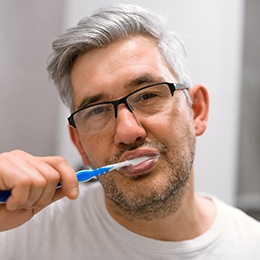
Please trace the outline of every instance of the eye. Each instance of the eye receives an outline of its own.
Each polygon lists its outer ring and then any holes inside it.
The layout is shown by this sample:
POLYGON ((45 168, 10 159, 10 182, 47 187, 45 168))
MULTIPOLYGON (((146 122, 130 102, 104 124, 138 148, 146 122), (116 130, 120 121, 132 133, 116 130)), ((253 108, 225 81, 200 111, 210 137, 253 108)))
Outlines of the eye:
POLYGON ((92 117, 96 118, 97 117, 103 117, 109 115, 112 111, 113 113, 113 107, 109 104, 102 104, 104 105, 99 105, 91 107, 88 108, 86 112, 88 118, 92 117))
POLYGON ((109 121, 110 123, 110 119, 114 117, 114 108, 112 104, 110 103, 101 103, 91 106, 87 107, 81 110, 74 115, 74 120, 77 127, 78 131, 84 134, 87 133, 93 133, 105 130, 110 126, 109 121))
POLYGON ((88 114, 88 116, 94 116, 99 115, 106 112, 107 111, 107 107, 103 106, 96 106, 98 107, 93 107, 89 109, 88 114))
POLYGON ((145 93, 141 95, 139 99, 142 100, 146 100, 157 97, 158 96, 154 93, 145 93))
POLYGON ((139 93, 138 97, 137 95, 134 102, 137 103, 143 103, 154 102, 155 100, 156 99, 160 97, 160 93, 155 91, 147 91, 145 92, 139 93))
POLYGON ((99 120, 108 117, 110 117, 113 112, 113 106, 109 104, 101 104, 99 105, 88 107, 80 112, 78 115, 79 120, 83 121, 94 120, 99 120))

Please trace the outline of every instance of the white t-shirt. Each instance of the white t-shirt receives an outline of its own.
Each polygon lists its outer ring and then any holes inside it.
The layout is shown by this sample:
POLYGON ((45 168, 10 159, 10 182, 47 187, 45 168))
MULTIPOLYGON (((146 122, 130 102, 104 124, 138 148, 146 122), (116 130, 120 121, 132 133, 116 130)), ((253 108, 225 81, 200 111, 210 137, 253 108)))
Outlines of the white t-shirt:
POLYGON ((195 239, 179 242, 164 242, 143 237, 132 232, 119 225, 107 212, 104 202, 104 196, 101 184, 97 183, 81 184, 80 196, 75 202, 64 199, 48 207, 38 214, 29 222, 16 229, 0 233, 0 260, 10 259, 27 260, 66 260, 70 259, 79 260, 83 259, 100 260, 118 260, 131 259, 135 260, 182 259, 194 259, 243 260, 260 260, 260 224, 239 210, 227 205, 214 197, 210 197, 216 205, 217 213, 214 223, 208 231, 195 239))

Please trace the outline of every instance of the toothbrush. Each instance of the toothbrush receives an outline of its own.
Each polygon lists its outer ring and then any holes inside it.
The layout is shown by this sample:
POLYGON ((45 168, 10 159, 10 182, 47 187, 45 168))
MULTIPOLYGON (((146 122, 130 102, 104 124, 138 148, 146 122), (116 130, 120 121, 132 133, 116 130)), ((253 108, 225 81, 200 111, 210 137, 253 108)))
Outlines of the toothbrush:
MULTIPOLYGON (((127 160, 122 162, 104 166, 99 168, 93 169, 87 169, 76 172, 76 177, 77 175, 78 182, 87 182, 96 177, 100 175, 108 172, 113 170, 117 170, 121 168, 126 166, 137 165, 153 157, 143 156, 143 157, 135 158, 136 159, 127 160)), ((6 190, 4 191, 0 191, 0 204, 5 204, 8 198, 11 194, 11 190, 6 190)), ((57 188, 61 188, 61 183, 57 183, 57 188)))

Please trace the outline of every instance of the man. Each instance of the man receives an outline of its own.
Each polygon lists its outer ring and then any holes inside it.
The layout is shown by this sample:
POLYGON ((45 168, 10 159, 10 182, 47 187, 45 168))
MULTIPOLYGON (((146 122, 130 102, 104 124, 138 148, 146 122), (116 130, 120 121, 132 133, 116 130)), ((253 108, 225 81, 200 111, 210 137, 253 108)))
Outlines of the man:
POLYGON ((0 224, 1 259, 182 259, 259 259, 258 242, 260 238, 260 227, 259 223, 240 211, 225 204, 212 196, 194 193, 194 169, 195 139, 205 131, 207 122, 209 102, 207 91, 203 85, 196 85, 191 87, 184 67, 184 50, 181 42, 175 35, 164 30, 159 19, 151 13, 136 6, 116 5, 99 11, 91 16, 84 19, 75 27, 56 39, 53 45, 54 50, 48 67, 51 77, 58 86, 61 96, 73 113, 69 118, 71 138, 79 151, 86 166, 94 168, 109 164, 145 156, 149 158, 138 165, 125 167, 120 170, 101 175, 98 182, 81 185, 79 190, 74 172, 64 159, 57 157, 34 157, 22 151, 16 151, 2 154, 0 158, 0 189, 12 189, 12 194, 5 205, 1 205, 0 224), (74 201, 64 199, 49 206, 49 204, 66 196, 74 201), (62 189, 55 189, 58 182, 62 182, 62 189))

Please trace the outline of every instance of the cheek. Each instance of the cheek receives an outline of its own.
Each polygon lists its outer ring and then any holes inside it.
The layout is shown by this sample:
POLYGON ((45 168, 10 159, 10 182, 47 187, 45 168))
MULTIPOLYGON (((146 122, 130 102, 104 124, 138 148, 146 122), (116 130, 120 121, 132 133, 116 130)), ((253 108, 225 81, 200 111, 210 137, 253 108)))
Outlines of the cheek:
POLYGON ((111 154, 111 143, 109 137, 111 135, 105 134, 102 135, 93 137, 82 137, 81 139, 81 143, 85 152, 87 158, 92 168, 93 167, 98 167, 103 165, 106 164, 107 157, 111 154))
POLYGON ((166 143, 177 138, 181 132, 181 124, 183 124, 182 120, 183 118, 181 114, 174 112, 170 111, 167 113, 163 113, 150 121, 150 122, 146 124, 148 132, 154 136, 159 141, 166 143))
POLYGON ((146 126, 151 139, 156 140, 166 145, 170 148, 171 146, 175 146, 180 143, 186 138, 187 134, 191 135, 195 135, 194 128, 194 124, 192 115, 189 109, 180 109, 175 107, 173 110, 169 110, 168 113, 163 113, 159 115, 154 119, 146 123, 146 126))

